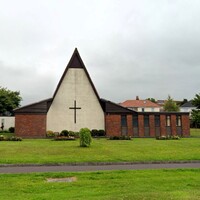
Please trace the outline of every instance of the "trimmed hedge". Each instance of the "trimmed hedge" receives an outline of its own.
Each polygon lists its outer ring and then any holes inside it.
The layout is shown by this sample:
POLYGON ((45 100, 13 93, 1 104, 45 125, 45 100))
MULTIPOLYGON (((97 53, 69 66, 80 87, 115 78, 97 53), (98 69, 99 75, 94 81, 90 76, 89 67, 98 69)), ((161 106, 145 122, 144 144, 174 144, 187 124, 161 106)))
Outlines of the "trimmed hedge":
POLYGON ((132 139, 131 136, 113 136, 109 137, 109 140, 131 140, 132 139))
POLYGON ((101 129, 100 130, 94 129, 92 129, 91 132, 91 136, 94 137, 102 137, 106 135, 105 131, 101 129))
POLYGON ((0 141, 22 141, 22 138, 20 137, 16 137, 14 136, 10 137, 6 137, 2 135, 0 135, 0 141))
POLYGON ((157 136, 156 139, 159 140, 178 140, 181 138, 177 135, 168 136, 170 135, 166 136, 157 136))

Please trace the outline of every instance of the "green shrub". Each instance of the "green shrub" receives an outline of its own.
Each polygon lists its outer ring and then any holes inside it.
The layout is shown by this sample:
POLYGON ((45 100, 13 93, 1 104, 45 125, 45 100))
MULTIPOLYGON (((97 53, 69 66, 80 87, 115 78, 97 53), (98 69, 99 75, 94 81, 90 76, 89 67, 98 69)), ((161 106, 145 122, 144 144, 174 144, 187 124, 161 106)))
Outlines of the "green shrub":
POLYGON ((53 131, 49 130, 46 132, 46 137, 51 137, 49 138, 54 137, 55 137, 55 133, 53 131))
POLYGON ((168 136, 170 135, 166 136, 157 136, 156 139, 159 140, 178 140, 181 138, 177 135, 168 136))
POLYGON ((92 129, 91 132, 92 137, 106 136, 105 135, 105 131, 103 130, 92 129))
POLYGON ((78 138, 79 136, 79 132, 69 131, 69 138, 70 136, 73 137, 78 138))
POLYGON ((9 138, 8 137, 7 141, 22 141, 22 138, 21 137, 17 137, 13 136, 9 138))
POLYGON ((79 133, 80 139, 80 146, 82 147, 86 147, 90 146, 92 139, 90 130, 87 128, 83 128, 79 130, 81 131, 79 133))
POLYGON ((101 128, 98 132, 98 136, 105 136, 106 134, 104 130, 102 129, 101 128))
POLYGON ((131 140, 132 139, 131 136, 112 136, 108 138, 111 140, 131 140))
POLYGON ((22 138, 20 137, 14 137, 16 136, 9 137, 5 137, 2 135, 0 135, 0 141, 22 141, 22 138))
POLYGON ((98 130, 96 129, 92 129, 91 132, 91 136, 94 137, 98 136, 98 130))
POLYGON ((15 128, 14 127, 10 127, 9 130, 10 133, 14 133, 15 132, 15 128))
POLYGON ((6 138, 2 135, 0 135, 0 141, 4 141, 5 139, 6 138))
POLYGON ((57 136, 59 137, 55 137, 54 140, 57 141, 71 141, 75 140, 75 137, 69 136, 70 137, 66 136, 68 137, 62 136, 57 136))
POLYGON ((60 134, 60 136, 63 136, 68 137, 69 135, 69 131, 67 130, 62 130, 60 134))

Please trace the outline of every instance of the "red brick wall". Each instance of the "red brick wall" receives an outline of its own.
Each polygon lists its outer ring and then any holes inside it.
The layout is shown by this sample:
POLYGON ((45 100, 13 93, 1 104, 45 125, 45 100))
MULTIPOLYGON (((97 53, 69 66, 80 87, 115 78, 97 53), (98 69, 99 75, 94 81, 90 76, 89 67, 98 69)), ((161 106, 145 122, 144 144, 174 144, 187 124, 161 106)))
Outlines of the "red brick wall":
POLYGON ((189 115, 182 115, 182 134, 185 138, 186 137, 190 136, 190 126, 189 115))
POLYGON ((171 131, 172 135, 177 135, 176 121, 176 115, 171 115, 171 131))
POLYGON ((138 126, 139 130, 139 137, 144 137, 144 115, 138 115, 138 124, 139 128, 138 126))
POLYGON ((128 132, 128 136, 133 136, 133 126, 132 122, 133 118, 132 120, 132 115, 127 115, 127 124, 128 132))
POLYGON ((44 138, 46 135, 46 115, 44 114, 30 115, 32 114, 16 114, 15 117, 15 132, 16 136, 22 137, 25 138, 44 138))
POLYGON ((106 117, 105 122, 106 120, 106 135, 109 136, 120 136, 121 134, 121 115, 115 114, 107 114, 106 117))
POLYGON ((160 115, 160 135, 162 136, 166 136, 166 116, 164 115, 160 115))
POLYGON ((154 115, 149 115, 149 119, 150 133, 150 137, 155 137, 155 122, 154 115))

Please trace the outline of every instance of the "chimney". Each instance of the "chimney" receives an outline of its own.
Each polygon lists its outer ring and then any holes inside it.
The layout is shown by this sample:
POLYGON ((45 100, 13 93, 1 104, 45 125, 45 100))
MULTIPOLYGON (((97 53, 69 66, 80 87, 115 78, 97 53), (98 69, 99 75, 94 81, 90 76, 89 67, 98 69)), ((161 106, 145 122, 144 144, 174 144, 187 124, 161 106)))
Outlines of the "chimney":
POLYGON ((136 100, 139 100, 139 96, 136 96, 136 100))

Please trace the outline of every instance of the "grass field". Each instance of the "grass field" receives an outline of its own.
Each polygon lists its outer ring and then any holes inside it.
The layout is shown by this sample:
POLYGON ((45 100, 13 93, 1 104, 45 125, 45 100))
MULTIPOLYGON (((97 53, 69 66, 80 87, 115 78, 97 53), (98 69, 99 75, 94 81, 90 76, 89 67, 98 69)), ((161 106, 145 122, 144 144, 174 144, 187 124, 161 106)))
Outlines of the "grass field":
POLYGON ((190 129, 191 138, 192 137, 200 137, 200 129, 190 129))
POLYGON ((130 141, 113 141, 105 139, 93 139, 91 147, 87 148, 83 148, 79 147, 79 140, 75 141, 53 141, 49 139, 36 139, 30 140, 28 139, 21 142, 16 142, 0 141, 0 153, 1 151, 0 162, 1 164, 10 163, 10 164, 19 163, 36 163, 40 164, 45 163, 58 163, 81 162, 106 162, 137 161, 162 161, 185 160, 200 160, 200 138, 184 138, 180 140, 164 140, 164 141, 152 139, 145 139, 135 138, 130 141))
POLYGON ((94 172, 78 173, 44 173, 22 174, 2 174, 0 177, 0 197, 4 200, 9 200, 13 199, 18 200, 44 200, 49 199, 53 200, 62 199, 68 199, 103 200, 138 199, 136 200, 145 199, 159 199, 166 200, 170 199, 191 200, 195 200, 200 199, 200 169, 179 169, 175 170, 154 170, 120 171, 94 172), (50 183, 45 180, 48 178, 60 178, 63 177, 76 177, 78 181, 72 182, 62 182, 50 183))

